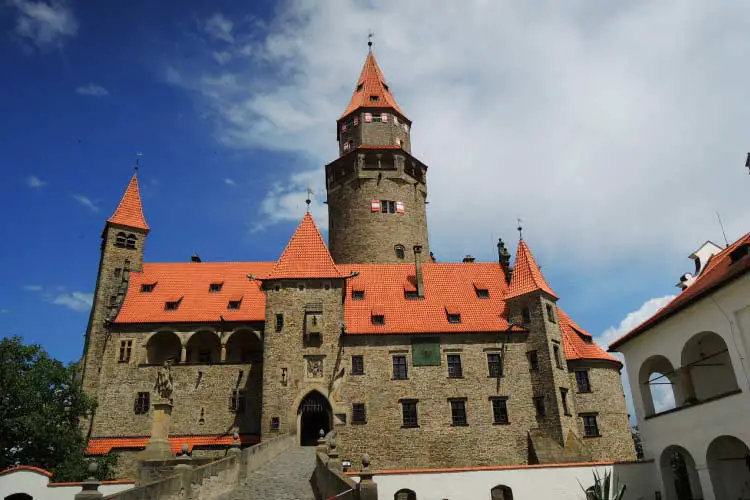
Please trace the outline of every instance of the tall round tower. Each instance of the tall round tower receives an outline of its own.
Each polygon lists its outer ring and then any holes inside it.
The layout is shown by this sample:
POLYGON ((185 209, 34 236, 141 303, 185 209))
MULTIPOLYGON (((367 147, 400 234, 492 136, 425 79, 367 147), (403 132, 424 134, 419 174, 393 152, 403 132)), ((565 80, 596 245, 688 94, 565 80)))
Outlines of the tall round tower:
POLYGON ((399 108, 371 50, 367 57, 350 102, 344 113, 337 121, 337 138, 339 145, 339 158, 326 165, 327 200, 329 212, 329 248, 336 263, 388 263, 411 262, 413 245, 422 245, 421 259, 429 260, 429 252, 426 213, 426 166, 411 155, 411 122, 399 108))

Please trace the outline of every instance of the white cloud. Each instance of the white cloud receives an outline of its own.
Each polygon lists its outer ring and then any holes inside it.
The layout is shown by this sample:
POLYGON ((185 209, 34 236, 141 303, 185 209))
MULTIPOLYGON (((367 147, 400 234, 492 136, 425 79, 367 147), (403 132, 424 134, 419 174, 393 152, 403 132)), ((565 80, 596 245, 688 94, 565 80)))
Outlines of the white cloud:
POLYGON ((80 86, 76 88, 76 93, 81 95, 97 97, 101 97, 109 95, 109 93, 107 89, 99 85, 92 83, 90 83, 84 86, 80 86))
POLYGON ((52 303, 58 305, 63 306, 75 311, 87 311, 91 309, 93 298, 93 294, 74 291, 70 293, 62 293, 48 299, 52 303))
POLYGON ((224 178, 223 180, 227 185, 234 186, 236 185, 236 183, 233 179, 229 178, 224 178))
MULTIPOLYGON (((323 179, 321 165, 335 159, 334 121, 347 105, 366 52, 363 24, 377 32, 374 50, 399 104, 413 121, 413 153, 429 165, 431 246, 443 254, 460 255, 470 248, 476 256, 491 256, 488 234, 512 233, 516 217, 521 214, 534 247, 569 263, 603 264, 630 259, 646 261, 658 250, 661 258, 675 257, 718 233, 713 213, 721 211, 730 234, 741 234, 750 215, 743 157, 747 143, 744 131, 750 103, 745 97, 745 54, 750 52, 750 5, 727 2, 686 3, 676 0, 619 4, 588 2, 562 7, 539 1, 513 3, 472 0, 435 10, 429 0, 368 2, 290 0, 281 5, 275 18, 262 30, 215 14, 205 27, 227 52, 245 51, 247 64, 217 67, 207 46, 202 60, 183 61, 171 68, 172 82, 194 92, 216 121, 216 138, 228 147, 291 152, 305 160, 288 170, 323 179)), ((267 197, 277 200, 264 223, 300 218, 296 202, 279 202, 279 187, 274 185, 267 197)))
POLYGON ((228 62, 232 59, 232 54, 229 52, 225 51, 221 51, 219 52, 212 52, 212 56, 216 62, 223 65, 224 64, 228 62))
POLYGON ((675 298, 674 294, 661 297, 653 298, 646 301, 642 305, 638 310, 630 312, 617 326, 610 326, 596 338, 603 346, 607 346, 617 339, 642 323, 675 298))
POLYGON ((93 212, 96 213, 99 211, 99 207, 92 201, 88 197, 81 195, 73 195, 73 198, 79 203, 93 212))
POLYGON ((44 181, 42 181, 39 177, 32 175, 28 176, 25 180, 27 185, 28 186, 32 188, 39 189, 43 187, 48 183, 44 181))
POLYGON ((0 314, 7 314, 11 311, 8 309, 0 309, 0 314))
POLYGON ((323 180, 314 172, 311 171, 293 174, 286 183, 275 183, 262 201, 260 211, 262 217, 251 226, 251 232, 263 230, 269 225, 284 221, 300 221, 307 210, 307 202, 308 196, 311 202, 310 211, 316 223, 321 230, 327 230, 328 226, 327 208, 322 202, 326 195, 319 196, 318 193, 324 193, 323 180), (308 195, 308 188, 313 192, 308 195))
POLYGON ((223 41, 229 43, 231 43, 235 40, 232 34, 233 22, 228 19, 220 13, 215 13, 205 22, 204 29, 214 39, 223 41))
POLYGON ((24 290, 32 292, 39 292, 43 290, 43 287, 40 285, 25 285, 23 288, 24 290))
POLYGON ((71 9, 63 1, 54 1, 10 0, 10 5, 16 9, 15 27, 14 32, 16 36, 24 42, 30 43, 39 48, 55 46, 62 46, 66 38, 76 36, 78 28, 78 24, 71 9))

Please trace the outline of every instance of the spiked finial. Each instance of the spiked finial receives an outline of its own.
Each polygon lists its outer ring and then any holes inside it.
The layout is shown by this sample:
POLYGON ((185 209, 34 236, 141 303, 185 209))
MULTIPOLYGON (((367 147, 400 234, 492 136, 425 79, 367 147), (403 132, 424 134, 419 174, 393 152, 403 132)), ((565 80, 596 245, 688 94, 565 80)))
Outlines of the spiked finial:
POLYGON ((371 53, 372 49, 373 43, 372 39, 374 35, 374 33, 370 32, 368 34, 368 49, 371 53))
POLYGON ((136 154, 136 159, 134 167, 134 172, 137 173, 140 167, 141 159, 143 156, 143 154, 139 152, 139 153, 136 154))
POLYGON ((521 218, 517 218, 518 225, 517 229, 519 233, 519 236, 520 240, 523 240, 523 236, 522 233, 523 229, 522 224, 522 220, 521 218))

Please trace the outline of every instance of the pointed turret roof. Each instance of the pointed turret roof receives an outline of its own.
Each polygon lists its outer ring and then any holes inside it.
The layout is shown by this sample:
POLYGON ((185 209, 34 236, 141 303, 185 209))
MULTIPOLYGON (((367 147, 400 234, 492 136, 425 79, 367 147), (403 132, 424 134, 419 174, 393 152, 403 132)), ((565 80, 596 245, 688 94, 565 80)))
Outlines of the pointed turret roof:
POLYGON ((137 176, 138 174, 134 173, 117 208, 113 214, 106 222, 149 231, 150 229, 144 217, 137 176))
POLYGON ((540 290, 545 292, 557 299, 556 295, 546 281, 534 259, 528 246, 525 241, 521 239, 517 248, 515 264, 513 268, 511 280, 506 297, 509 298, 520 296, 527 293, 540 290))
POLYGON ((296 230, 279 259, 270 272, 264 279, 268 280, 279 279, 318 278, 341 278, 345 276, 335 264, 323 239, 310 213, 308 211, 296 230))
POLYGON ((378 65, 371 50, 367 56, 352 97, 350 103, 341 117, 342 118, 348 115, 359 108, 391 108, 405 118, 406 116, 399 107, 394 98, 378 65))

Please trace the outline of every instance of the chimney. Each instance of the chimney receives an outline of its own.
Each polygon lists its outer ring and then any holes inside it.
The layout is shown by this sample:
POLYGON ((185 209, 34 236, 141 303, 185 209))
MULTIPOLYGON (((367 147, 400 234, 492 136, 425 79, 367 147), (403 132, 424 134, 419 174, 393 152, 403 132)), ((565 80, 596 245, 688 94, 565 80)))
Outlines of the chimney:
POLYGON ((191 262, 196 263, 200 263, 202 262, 200 256, 196 253, 191 256, 191 262))
POLYGON ((510 254, 501 238, 499 238, 497 245, 500 265, 505 275, 507 283, 510 283, 512 270, 510 267, 510 254))
POLYGON ((471 255, 466 255, 463 259, 463 263, 473 263, 475 262, 475 258, 471 255))
POLYGON ((415 262, 416 270, 415 274, 416 280, 417 295, 420 299, 424 297, 424 287, 421 263, 422 245, 414 245, 413 250, 415 258, 415 262))

